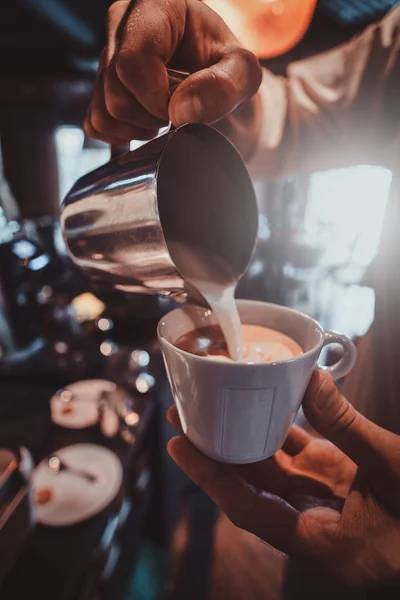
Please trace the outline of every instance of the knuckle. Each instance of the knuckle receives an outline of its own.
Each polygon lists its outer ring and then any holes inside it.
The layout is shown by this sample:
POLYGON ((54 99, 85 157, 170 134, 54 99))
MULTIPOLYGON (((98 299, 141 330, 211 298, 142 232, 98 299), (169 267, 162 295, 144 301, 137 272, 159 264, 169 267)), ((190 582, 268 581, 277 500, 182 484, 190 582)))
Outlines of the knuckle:
POLYGON ((129 5, 129 1, 127 0, 118 0, 112 4, 111 5, 108 9, 107 13, 107 17, 108 23, 110 23, 114 22, 115 18, 118 18, 123 10, 125 10, 129 5))
POLYGON ((88 119, 86 118, 84 122, 83 127, 85 134, 90 137, 93 137, 93 133, 94 133, 93 129, 88 119))
POLYGON ((124 102, 119 99, 113 95, 108 95, 108 93, 105 97, 106 108, 111 117, 119 121, 124 121, 127 116, 127 108, 124 102))
POLYGON ((135 38, 135 47, 122 47, 117 54, 115 61, 115 71, 120 81, 124 84, 127 82, 131 82, 133 71, 138 78, 144 68, 144 60, 157 55, 157 41, 146 36, 140 39, 137 35, 135 38))
POLYGON ((244 64, 248 66, 250 69, 254 69, 261 70, 261 68, 258 60, 256 56, 251 51, 244 48, 239 48, 237 51, 240 57, 244 64))
POLYGON ((116 69, 118 74, 118 70, 131 73, 133 69, 137 70, 142 65, 142 56, 150 56, 156 53, 156 41, 148 38, 147 36, 142 36, 136 35, 134 45, 130 47, 126 42, 121 47, 116 57, 116 69))
POLYGON ((359 415, 355 409, 345 398, 329 376, 325 375, 320 377, 318 384, 313 390, 309 390, 305 403, 306 413, 310 408, 313 412, 316 407, 323 424, 333 433, 348 429, 353 426, 359 415))
POLYGON ((94 138, 98 137, 98 133, 95 129, 92 123, 92 113, 91 109, 90 109, 84 121, 83 126, 84 131, 87 136, 90 137, 94 138))
POLYGON ((330 427, 332 431, 342 431, 353 427, 357 419, 358 415, 357 411, 354 408, 341 394, 337 388, 336 390, 332 392, 332 403, 334 407, 332 411, 330 427))
POLYGON ((139 40, 138 48, 139 47, 138 52, 148 55, 156 54, 160 45, 160 38, 156 35, 152 36, 146 35, 139 40))
POLYGON ((258 88, 261 82, 262 78, 262 69, 258 59, 252 52, 243 48, 239 48, 232 53, 237 55, 237 56, 240 61, 242 66, 247 74, 249 85, 252 91, 255 92, 258 88))
POLYGON ((107 133, 108 129, 108 120, 106 116, 104 115, 102 111, 92 111, 91 120, 92 125, 96 131, 102 134, 107 133))
POLYGON ((122 83, 126 83, 126 81, 131 79, 132 71, 133 67, 137 69, 139 61, 135 51, 128 49, 121 49, 118 53, 115 60, 115 71, 119 79, 122 83))

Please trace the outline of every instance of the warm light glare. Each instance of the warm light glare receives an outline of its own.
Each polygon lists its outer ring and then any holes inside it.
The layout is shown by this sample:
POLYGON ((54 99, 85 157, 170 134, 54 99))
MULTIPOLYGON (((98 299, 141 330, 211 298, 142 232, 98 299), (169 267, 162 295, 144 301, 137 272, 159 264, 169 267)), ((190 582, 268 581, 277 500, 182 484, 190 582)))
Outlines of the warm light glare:
POLYGON ((79 296, 78 296, 73 299, 72 304, 76 320, 80 323, 87 321, 94 321, 97 317, 98 319, 105 309, 105 304, 91 293, 85 293, 79 296))
POLYGON ((132 362, 136 364, 137 366, 141 367, 145 367, 149 365, 150 360, 150 356, 148 352, 144 350, 136 350, 132 352, 131 357, 132 362))
POLYGON ((142 373, 136 380, 136 387, 139 392, 144 394, 148 392, 155 384, 155 380, 153 376, 146 373, 142 373))
POLYGON ((313 16, 317 0, 205 0, 206 4, 221 16, 232 31, 245 47, 261 58, 270 58, 284 54, 293 48, 305 34, 313 16))
POLYGON ((131 412, 127 414, 125 418, 125 422, 128 426, 132 426, 137 425, 140 419, 139 414, 135 412, 131 412))
POLYGON ((72 392, 69 390, 63 390, 60 394, 59 396, 60 400, 61 400, 66 403, 70 402, 72 400, 73 396, 72 392))
POLYGON ((55 343, 54 348, 57 354, 66 354, 68 350, 68 345, 63 341, 59 341, 55 343))
POLYGON ((271 10, 274 15, 276 16, 280 16, 284 13, 285 9, 285 6, 283 2, 277 2, 271 6, 271 10))
POLYGON ((315 290, 319 313, 318 318, 325 328, 341 331, 350 337, 364 335, 373 321, 375 300, 373 288, 360 285, 362 277, 378 252, 379 246, 392 178, 392 172, 382 167, 364 165, 342 169, 338 169, 317 173, 311 177, 304 226, 304 239, 310 246, 321 248, 322 252, 318 267, 315 271, 317 279, 315 290))
POLYGON ((102 318, 98 320, 97 325, 98 329, 103 332, 108 331, 111 329, 112 329, 113 324, 111 320, 106 318, 102 318))
POLYGON ((112 342, 108 341, 104 341, 100 346, 100 351, 103 355, 104 356, 108 357, 115 353, 116 349, 115 345, 112 342))
POLYGON ((49 466, 52 470, 57 471, 59 470, 60 466, 60 460, 59 458, 54 456, 49 459, 49 466))
POLYGON ((377 252, 392 179, 392 172, 382 167, 361 166, 345 169, 338 169, 317 173, 311 177, 305 224, 308 238, 325 247, 324 262, 328 264, 356 264, 366 267, 372 260, 377 252))

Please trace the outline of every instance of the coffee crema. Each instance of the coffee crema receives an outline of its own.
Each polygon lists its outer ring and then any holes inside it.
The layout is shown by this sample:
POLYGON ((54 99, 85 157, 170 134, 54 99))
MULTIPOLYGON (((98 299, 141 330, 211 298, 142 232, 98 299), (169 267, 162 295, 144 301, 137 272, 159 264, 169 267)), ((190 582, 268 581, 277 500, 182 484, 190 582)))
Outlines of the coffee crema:
MULTIPOLYGON (((241 324, 243 340, 243 352, 240 360, 247 363, 274 362, 288 360, 303 354, 303 350, 297 342, 288 336, 276 330, 257 325, 241 324)), ((180 349, 198 356, 215 358, 223 360, 232 360, 222 331, 218 325, 211 325, 193 330, 180 337, 174 345, 180 349)))

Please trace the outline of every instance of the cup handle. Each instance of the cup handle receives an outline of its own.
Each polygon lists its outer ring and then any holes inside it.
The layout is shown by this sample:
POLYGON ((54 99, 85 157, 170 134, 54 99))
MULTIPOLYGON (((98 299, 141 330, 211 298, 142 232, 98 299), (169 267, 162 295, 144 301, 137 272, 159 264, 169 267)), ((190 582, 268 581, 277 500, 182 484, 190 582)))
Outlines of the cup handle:
POLYGON ((334 343, 341 345, 344 351, 342 357, 337 364, 330 366, 322 366, 318 365, 319 369, 330 374, 334 380, 339 380, 348 374, 355 365, 357 353, 354 343, 346 336, 329 331, 324 333, 324 340, 321 349, 326 346, 334 343))

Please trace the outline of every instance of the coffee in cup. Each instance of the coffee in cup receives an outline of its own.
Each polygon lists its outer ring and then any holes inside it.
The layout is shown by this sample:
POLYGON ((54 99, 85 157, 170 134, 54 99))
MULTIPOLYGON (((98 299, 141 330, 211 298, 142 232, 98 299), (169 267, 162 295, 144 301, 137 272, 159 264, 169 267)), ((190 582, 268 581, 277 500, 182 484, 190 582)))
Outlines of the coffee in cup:
MULTIPOLYGON (((264 362, 269 363, 278 361, 289 360, 301 355, 303 351, 299 344, 293 339, 283 333, 273 329, 259 325, 241 324, 243 347, 241 361, 248 363, 255 363, 264 362)), ((221 360, 232 360, 224 334, 218 324, 191 330, 176 341, 176 347, 197 356, 217 358, 221 360)))

